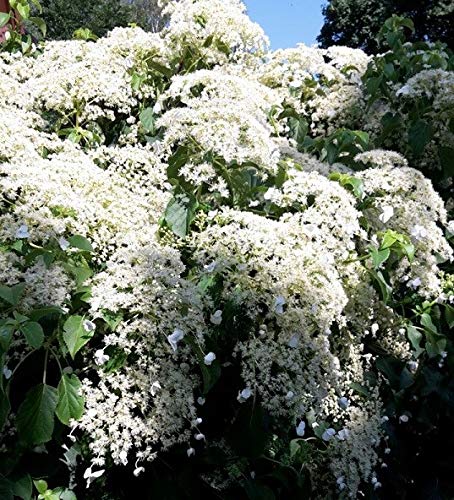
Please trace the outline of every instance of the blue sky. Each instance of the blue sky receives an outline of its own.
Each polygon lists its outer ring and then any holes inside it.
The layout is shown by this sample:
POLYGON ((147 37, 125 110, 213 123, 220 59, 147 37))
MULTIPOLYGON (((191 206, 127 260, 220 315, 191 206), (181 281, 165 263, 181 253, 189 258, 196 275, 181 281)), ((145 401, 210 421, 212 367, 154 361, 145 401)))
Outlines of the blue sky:
POLYGON ((323 0, 243 0, 247 7, 249 15, 252 19, 260 24, 271 40, 271 45, 273 49, 293 47, 299 42, 303 42, 308 45, 316 44, 316 38, 323 23, 322 8, 323 0))

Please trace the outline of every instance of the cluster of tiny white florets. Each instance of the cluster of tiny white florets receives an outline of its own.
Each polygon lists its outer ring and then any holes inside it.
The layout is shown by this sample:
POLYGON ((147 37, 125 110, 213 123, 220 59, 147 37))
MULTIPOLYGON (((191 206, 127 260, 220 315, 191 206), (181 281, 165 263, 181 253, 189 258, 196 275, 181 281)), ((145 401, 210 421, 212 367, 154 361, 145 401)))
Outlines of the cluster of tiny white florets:
MULTIPOLYGON (((397 153, 381 150, 365 152, 354 159, 366 169, 354 173, 341 164, 329 165, 295 149, 295 140, 285 138, 289 129, 287 118, 275 119, 288 105, 307 120, 312 136, 323 136, 347 123, 353 129, 365 107, 361 79, 370 60, 362 51, 339 47, 323 50, 304 46, 267 53, 264 32, 248 18, 240 0, 184 0, 168 4, 169 23, 161 34, 148 34, 137 28, 116 29, 98 42, 49 42, 36 57, 0 55, 0 189, 0 280, 3 285, 25 284, 20 310, 55 305, 68 312, 75 283, 66 262, 76 251, 68 242, 75 234, 86 238, 94 249, 89 259, 94 272, 88 313, 97 332, 83 350, 87 366, 82 385, 87 411, 72 427, 87 434, 93 466, 102 467, 111 460, 117 464, 152 461, 160 451, 178 443, 188 443, 188 458, 196 452, 191 443, 204 441, 196 403, 201 396, 200 364, 209 367, 221 360, 239 364, 242 380, 235 405, 257 397, 279 424, 301 438, 309 429, 326 444, 326 455, 313 465, 314 473, 325 479, 330 495, 344 490, 355 498, 362 481, 378 483, 375 471, 383 411, 378 387, 367 383, 366 374, 375 359, 366 352, 365 339, 371 338, 384 350, 406 360, 412 357, 400 316, 380 300, 361 252, 370 245, 377 246, 382 233, 389 229, 408 236, 416 249, 412 263, 405 257, 391 273, 392 285, 427 298, 452 301, 452 276, 440 273, 439 262, 454 257, 441 227, 448 224, 445 207, 429 182, 397 153), (187 154, 176 175, 197 192, 202 185, 221 199, 230 196, 229 175, 252 163, 263 184, 282 170, 284 177, 280 185, 257 186, 248 211, 223 207, 197 214, 196 229, 184 240, 166 234, 158 225, 173 194, 167 171, 178 147, 187 154), (215 328, 222 329, 226 304, 248 319, 248 328, 229 353, 205 349, 215 328), (11 249, 23 242, 40 249, 52 245, 59 257, 49 265, 40 257, 30 264, 11 249), (363 196, 351 193, 329 174, 343 172, 362 182, 363 196), (208 277, 222 277, 222 288, 215 300, 196 285, 208 277), (152 115, 156 136, 144 135, 143 110, 152 115), (175 69, 188 50, 194 61, 184 74, 175 69), (115 139, 103 137, 110 123, 115 124, 115 139), (159 68, 177 73, 169 82, 159 68)), ((399 93, 402 100, 438 89, 435 98, 443 109, 450 104, 443 100, 442 85, 452 85, 452 75, 439 71, 414 77, 399 93)), ((103 472, 86 471, 89 481, 103 472)))
POLYGON ((366 211, 370 224, 375 232, 391 229, 410 237, 416 251, 414 262, 409 262, 407 258, 403 259, 393 277, 394 284, 403 283, 408 287, 415 290, 424 297, 439 297, 441 293, 439 262, 453 260, 453 251, 446 239, 440 225, 447 225, 447 214, 442 200, 434 190, 430 181, 417 171, 405 166, 405 160, 397 154, 379 150, 358 155, 356 160, 375 166, 357 174, 363 181, 366 194, 375 198, 374 206, 366 211))
POLYGON ((273 100, 273 92, 257 82, 231 75, 220 68, 211 71, 203 70, 192 74, 175 77, 167 92, 161 96, 161 100, 180 101, 184 106, 171 108, 158 119, 157 126, 165 128, 164 143, 168 148, 178 145, 191 145, 202 156, 209 151, 221 157, 228 163, 234 162, 241 164, 251 161, 255 163, 265 171, 275 172, 279 158, 279 151, 271 137, 273 130, 267 119, 267 112, 271 107, 273 100))
POLYGON ((361 51, 344 47, 335 47, 325 50, 307 46, 301 44, 295 49, 279 50, 271 54, 268 61, 259 70, 259 79, 266 85, 279 91, 282 97, 309 121, 311 134, 316 136, 330 134, 338 128, 347 124, 354 124, 359 120, 364 107, 364 101, 361 77, 364 73, 370 58, 361 51))
POLYGON ((163 31, 163 35, 171 48, 176 54, 182 53, 189 46, 200 54, 200 59, 209 64, 224 64, 232 61, 237 62, 247 62, 265 53, 269 42, 262 29, 259 25, 251 21, 245 13, 246 8, 243 2, 239 0, 197 0, 182 0, 178 2, 169 2, 163 13, 170 16, 168 27, 163 31), (214 43, 206 43, 208 39, 214 43))
POLYGON ((150 233, 146 244, 136 241, 116 252, 107 263, 107 269, 94 277, 91 304, 91 315, 95 319, 105 314, 118 315, 121 319, 114 332, 104 335, 102 347, 96 352, 95 361, 99 368, 100 383, 95 386, 89 379, 85 379, 83 390, 86 400, 87 410, 81 420, 74 424, 93 436, 91 449, 98 465, 102 465, 107 455, 119 464, 128 462, 128 456, 140 461, 153 460, 157 451, 179 442, 190 442, 194 425, 190 425, 196 418, 195 393, 200 381, 193 369, 198 363, 189 346, 181 341, 186 336, 191 337, 203 348, 203 332, 205 328, 200 295, 195 286, 180 277, 184 270, 178 251, 153 241, 156 237, 150 233), (124 356, 121 368, 113 373, 102 366, 116 356, 124 356))
MULTIPOLYGON (((385 114, 392 112, 395 116, 408 117, 409 104, 419 108, 419 101, 431 102, 430 106, 425 105, 422 109, 423 113, 420 119, 431 124, 432 141, 424 149, 417 161, 420 168, 427 170, 436 170, 440 169, 439 152, 440 147, 454 147, 454 134, 449 124, 453 114, 454 106, 454 79, 453 72, 440 69, 424 69, 407 80, 404 85, 400 84, 393 85, 391 99, 387 101, 382 99, 374 103, 369 111, 363 113, 363 126, 374 138, 381 133, 382 127, 380 123, 385 114)), ((407 132, 404 127, 396 129, 390 137, 386 138, 383 144, 387 147, 402 140, 407 141, 405 136, 407 132)), ((452 175, 448 175, 445 181, 448 186, 452 183, 452 175)), ((446 175, 446 172, 439 172, 435 175, 446 175)))

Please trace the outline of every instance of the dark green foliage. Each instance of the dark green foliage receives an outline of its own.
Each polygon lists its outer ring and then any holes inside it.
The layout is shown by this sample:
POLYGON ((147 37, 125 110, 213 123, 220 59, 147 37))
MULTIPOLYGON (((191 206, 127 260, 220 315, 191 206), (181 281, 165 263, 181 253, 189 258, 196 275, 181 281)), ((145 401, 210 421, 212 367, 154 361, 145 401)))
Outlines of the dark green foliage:
POLYGON ((413 40, 419 40, 442 41, 452 48, 454 47, 454 6, 449 0, 420 0, 416 1, 406 0, 329 0, 323 11, 325 21, 318 39, 321 46, 342 45, 364 49, 367 53, 377 53, 383 49, 383 44, 377 41, 377 36, 385 20, 394 14, 412 19, 415 25, 413 40))
POLYGON ((117 26, 125 26, 134 21, 133 12, 131 8, 125 5, 119 0, 99 0, 95 1, 85 0, 73 0, 69 2, 65 0, 45 0, 42 2, 43 8, 43 17, 47 25, 48 39, 69 39, 73 37, 73 32, 80 28, 87 28, 99 37, 103 36, 110 30, 117 26))

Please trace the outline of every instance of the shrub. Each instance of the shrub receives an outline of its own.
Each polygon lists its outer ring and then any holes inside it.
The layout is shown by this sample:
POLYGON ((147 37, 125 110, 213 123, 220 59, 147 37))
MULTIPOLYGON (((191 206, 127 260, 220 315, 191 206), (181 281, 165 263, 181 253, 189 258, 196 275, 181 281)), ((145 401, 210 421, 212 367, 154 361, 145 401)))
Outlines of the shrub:
POLYGON ((433 73, 451 78, 449 56, 442 47, 425 45, 418 54, 399 41, 401 20, 385 28, 395 51, 373 59, 358 50, 336 47, 326 50, 304 47, 269 53, 265 33, 247 17, 240 0, 185 0, 167 5, 168 26, 156 35, 135 28, 118 28, 97 41, 48 42, 26 55, 14 50, 0 54, 1 78, 0 167, 0 260, 1 353, 0 422, 3 426, 0 488, 6 498, 30 498, 33 479, 40 498, 127 498, 134 496, 164 498, 278 498, 387 497, 453 491, 449 470, 442 468, 434 445, 448 437, 452 415, 453 316, 452 237, 454 229, 442 199, 420 170, 430 173, 440 167, 429 144, 448 148, 450 96, 434 93, 422 115, 407 112, 410 85, 418 107, 420 87, 434 82, 433 73), (394 133, 382 138, 385 119, 376 119, 378 103, 402 121, 394 133), (396 132, 418 129, 422 120, 435 130, 429 141, 421 132, 409 133, 407 144, 396 132), (390 60, 404 60, 403 50, 412 54, 399 68, 399 78, 388 77, 390 60), (408 73, 414 57, 425 57, 430 50, 439 55, 408 73))

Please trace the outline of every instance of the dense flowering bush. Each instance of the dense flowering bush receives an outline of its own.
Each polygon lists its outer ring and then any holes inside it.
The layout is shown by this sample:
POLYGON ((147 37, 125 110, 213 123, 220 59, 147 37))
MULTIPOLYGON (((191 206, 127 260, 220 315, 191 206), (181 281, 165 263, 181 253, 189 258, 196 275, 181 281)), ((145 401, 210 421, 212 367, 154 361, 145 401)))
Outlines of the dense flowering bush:
POLYGON ((449 240, 454 232, 443 200, 421 171, 438 180, 448 203, 453 149, 453 57, 440 45, 402 43, 405 20, 394 19, 383 29, 391 44, 390 52, 372 59, 361 51, 338 46, 325 50, 303 46, 270 53, 264 31, 249 19, 240 0, 183 0, 166 5, 170 23, 157 35, 134 28, 119 28, 96 42, 78 40, 46 43, 40 48, 0 53, 0 187, 0 359, 1 491, 5 498, 30 498, 33 478, 40 498, 131 498, 137 490, 146 498, 334 498, 381 497, 422 486, 453 493, 448 473, 439 471, 424 443, 445 437, 453 411, 452 344, 454 281, 449 269, 454 255, 449 240), (400 462, 412 455, 414 470, 400 462), (428 482, 417 474, 425 465, 428 482))

